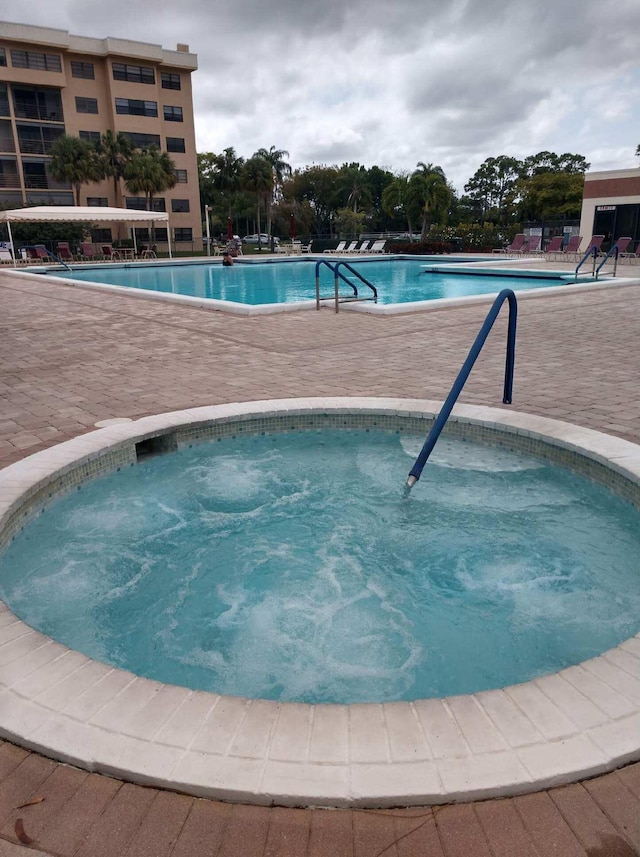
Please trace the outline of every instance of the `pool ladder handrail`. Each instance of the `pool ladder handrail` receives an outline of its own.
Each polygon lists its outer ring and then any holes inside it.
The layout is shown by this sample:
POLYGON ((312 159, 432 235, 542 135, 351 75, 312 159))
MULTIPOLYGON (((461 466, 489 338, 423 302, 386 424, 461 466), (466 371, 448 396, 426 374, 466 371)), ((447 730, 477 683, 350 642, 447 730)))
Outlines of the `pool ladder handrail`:
POLYGON ((334 300, 335 306, 335 312, 339 313, 339 304, 344 303, 373 300, 376 304, 378 295, 376 287, 363 276, 349 263, 343 260, 333 263, 323 259, 317 261, 315 267, 316 291, 316 309, 320 310, 320 302, 324 300, 334 300), (320 296, 320 277, 319 273, 321 265, 326 265, 334 274, 334 295, 324 296, 320 296), (360 297, 356 285, 339 270, 342 265, 349 271, 373 292, 373 296, 360 297), (342 280, 350 286, 353 290, 353 296, 339 296, 339 280, 342 280))
POLYGON ((596 269, 595 274, 596 279, 598 279, 601 270, 607 261, 611 256, 614 256, 614 266, 610 276, 616 277, 617 266, 619 257, 619 249, 617 243, 614 243, 613 245, 606 254, 596 269))
POLYGON ((590 247, 586 252, 576 267, 575 272, 575 279, 577 282, 578 273, 583 264, 586 262, 589 257, 593 256, 593 263, 591 275, 595 276, 596 263, 598 255, 598 247, 590 247))
POLYGON ((459 373, 453 384, 449 393, 410 472, 406 482, 406 488, 410 490, 420 478, 423 469, 443 429, 488 336, 505 300, 509 302, 509 312, 503 397, 503 404, 511 404, 514 372, 517 313, 517 302, 515 294, 512 289, 503 289, 494 301, 459 373))

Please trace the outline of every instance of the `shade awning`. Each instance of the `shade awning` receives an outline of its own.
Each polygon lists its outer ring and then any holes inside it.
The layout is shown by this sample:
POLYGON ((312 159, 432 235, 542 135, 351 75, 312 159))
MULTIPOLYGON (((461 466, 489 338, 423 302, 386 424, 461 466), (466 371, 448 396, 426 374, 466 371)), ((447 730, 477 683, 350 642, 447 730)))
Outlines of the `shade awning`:
POLYGON ((162 221, 169 223, 169 216, 167 212, 144 211, 105 207, 60 206, 37 206, 18 209, 11 209, 0 212, 0 222, 22 223, 27 222, 87 222, 104 223, 108 222, 131 223, 144 223, 162 221))

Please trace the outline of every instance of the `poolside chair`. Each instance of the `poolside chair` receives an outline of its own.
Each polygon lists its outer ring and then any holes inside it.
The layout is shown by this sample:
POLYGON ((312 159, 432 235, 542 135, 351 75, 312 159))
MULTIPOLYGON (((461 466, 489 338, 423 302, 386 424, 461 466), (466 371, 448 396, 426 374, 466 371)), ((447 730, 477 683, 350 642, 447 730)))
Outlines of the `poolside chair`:
POLYGON ((552 238, 547 246, 544 251, 545 256, 550 257, 557 254, 562 251, 562 244, 564 239, 564 235, 557 235, 552 238))
POLYGON ((618 259, 627 258, 637 258, 637 252, 632 252, 627 249, 631 243, 632 239, 631 237, 622 237, 618 238, 614 245, 618 247, 618 259))
POLYGON ((578 235, 571 235, 566 245, 563 250, 563 256, 567 258, 571 256, 575 257, 579 251, 580 245, 582 241, 582 236, 578 235))
POLYGON ((339 243, 335 249, 330 249, 324 250, 324 254, 338 254, 345 251, 346 244, 345 240, 339 242, 339 243))
POLYGON ((80 245, 80 251, 79 256, 84 260, 94 260, 96 256, 94 245, 90 242, 82 242, 80 245))
POLYGON ((304 245, 303 243, 301 246, 301 253, 304 254, 308 254, 311 252, 312 240, 313 239, 311 239, 308 244, 304 245))
POLYGON ((368 248, 371 242, 368 239, 367 241, 363 241, 361 244, 354 252, 359 253, 364 253, 368 252, 368 248))
POLYGON ((536 235, 531 237, 525 243, 520 251, 520 255, 540 253, 541 235, 536 235))
POLYGON ((386 239, 381 239, 383 240, 378 240, 374 241, 369 251, 371 253, 379 254, 384 252, 384 248, 386 244, 386 239))
POLYGON ((344 250, 345 253, 354 253, 358 244, 358 243, 357 239, 356 241, 352 241, 344 250))
POLYGON ((56 254, 60 260, 66 262, 70 261, 74 261, 75 258, 70 248, 69 242, 57 242, 56 247, 56 254))
POLYGON ((101 244, 101 248, 103 256, 109 261, 120 260, 121 257, 118 251, 114 249, 111 244, 101 244))
POLYGON ((49 252, 45 245, 40 244, 38 245, 34 245, 34 250, 36 254, 36 258, 40 261, 50 261, 51 257, 49 252))
POLYGON ((600 251, 600 248, 605 236, 603 235, 593 235, 586 249, 582 253, 583 257, 586 253, 596 251, 596 255, 598 255, 600 251))
POLYGON ((519 233, 515 235, 513 240, 511 244, 505 248, 503 252, 510 254, 517 254, 521 253, 522 249, 526 242, 526 237, 524 233, 519 233))

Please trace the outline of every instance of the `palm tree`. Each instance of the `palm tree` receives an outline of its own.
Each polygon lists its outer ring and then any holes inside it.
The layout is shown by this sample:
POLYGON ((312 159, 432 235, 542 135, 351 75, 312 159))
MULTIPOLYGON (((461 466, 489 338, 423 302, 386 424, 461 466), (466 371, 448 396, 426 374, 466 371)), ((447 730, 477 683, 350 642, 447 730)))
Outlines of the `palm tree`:
POLYGON ((359 204, 368 204, 371 200, 371 195, 368 183, 366 169, 357 165, 352 165, 341 168, 337 184, 337 190, 347 201, 355 215, 358 211, 359 204))
POLYGON ((283 159, 290 156, 288 150, 281 150, 277 149, 272 145, 269 150, 262 148, 257 151, 254 156, 262 158, 269 163, 271 170, 272 185, 270 198, 267 203, 267 234, 271 236, 272 205, 276 198, 285 178, 290 176, 292 172, 292 167, 283 159))
POLYGON ((245 162, 243 158, 237 156, 233 147, 229 147, 224 150, 222 154, 214 156, 213 161, 215 168, 215 172, 213 178, 215 188, 220 191, 226 199, 227 205, 227 215, 231 219, 234 197, 241 187, 242 175, 243 166, 245 162))
POLYGON ((382 207, 386 214, 393 218, 400 214, 406 218, 410 240, 413 241, 413 232, 409 188, 409 184, 410 180, 408 174, 404 173, 397 176, 383 191, 381 201, 382 207))
POLYGON ((91 145, 77 137, 69 135, 62 135, 56 140, 51 149, 52 157, 49 163, 49 172, 56 181, 72 183, 74 190, 76 207, 80 205, 80 192, 82 184, 102 181, 104 177, 103 168, 98 159, 95 150, 91 145))
POLYGON ((100 138, 95 147, 99 159, 103 166, 104 176, 113 178, 114 192, 114 204, 117 208, 119 201, 119 181, 124 178, 126 167, 133 155, 134 148, 129 137, 123 132, 115 133, 109 128, 100 138))
POLYGON ((273 175, 271 165, 264 157, 255 155, 246 161, 243 168, 242 181, 243 187, 255 196, 256 201, 258 233, 260 235, 261 231, 260 210, 262 201, 265 201, 265 208, 268 208, 268 204, 271 197, 273 185, 273 175))
POLYGON ((408 192, 408 203, 419 209, 422 220, 421 233, 421 240, 425 242, 428 229, 434 218, 441 218, 446 211, 451 200, 451 192, 441 172, 433 171, 425 175, 421 170, 415 172, 409 181, 408 192))
MULTIPOLYGON (((156 146, 135 150, 125 168, 124 175, 126 188, 132 193, 138 195, 143 194, 145 198, 146 210, 153 211, 153 199, 155 195, 174 187, 176 182, 175 164, 167 152, 161 152, 156 146)), ((151 240, 155 242, 155 230, 152 223, 151 230, 151 240)))

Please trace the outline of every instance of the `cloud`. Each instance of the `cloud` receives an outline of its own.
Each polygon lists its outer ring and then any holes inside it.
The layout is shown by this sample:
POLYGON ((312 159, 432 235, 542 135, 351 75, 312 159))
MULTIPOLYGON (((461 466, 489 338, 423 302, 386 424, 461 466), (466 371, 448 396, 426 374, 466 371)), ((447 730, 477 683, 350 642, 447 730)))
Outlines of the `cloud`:
MULTIPOLYGON (((155 0, 112 0, 107 4, 89 0, 29 0, 29 21, 92 37, 113 36, 161 44, 166 50, 186 42, 198 56, 199 70, 192 76, 198 150, 215 152, 232 145, 243 157, 271 144, 289 151, 291 164, 358 162, 398 170, 413 169, 418 160, 440 164, 459 190, 486 158, 503 154, 523 157, 541 150, 582 153, 595 169, 635 165, 634 153, 640 139, 634 118, 640 93, 640 61, 636 44, 640 30, 640 4, 635 0, 618 0, 613 14, 597 0, 446 0, 304 0, 234 0, 234 4, 217 0, 155 0)), ((12 0, 0 0, 0 20, 27 20, 12 0)))

